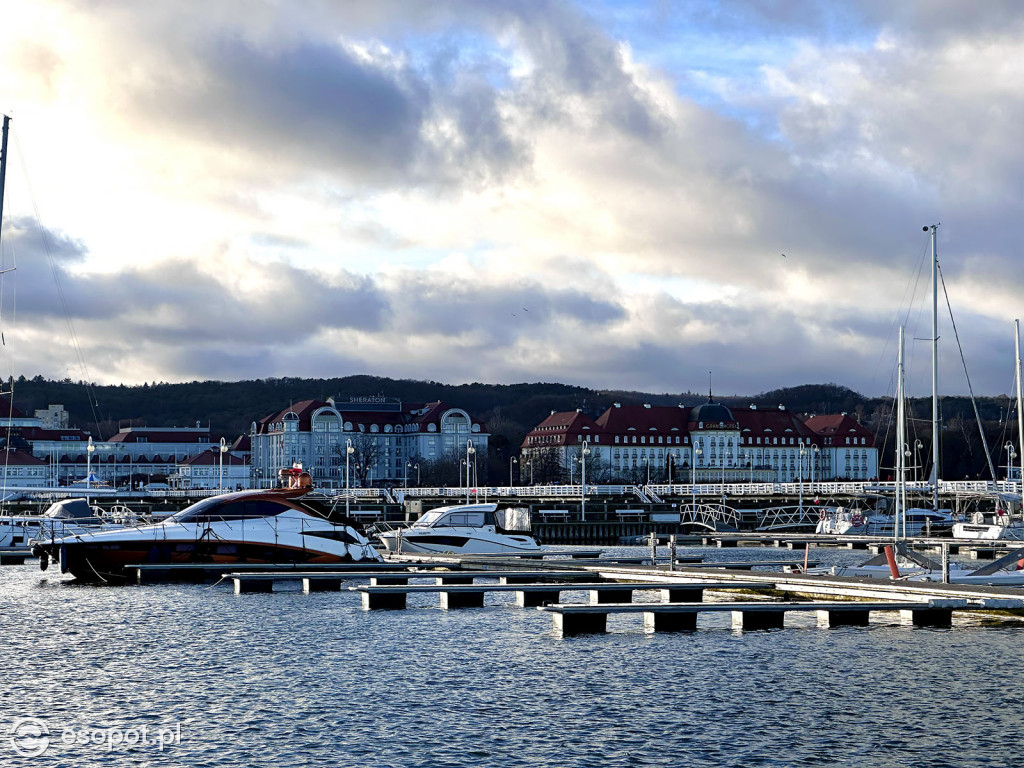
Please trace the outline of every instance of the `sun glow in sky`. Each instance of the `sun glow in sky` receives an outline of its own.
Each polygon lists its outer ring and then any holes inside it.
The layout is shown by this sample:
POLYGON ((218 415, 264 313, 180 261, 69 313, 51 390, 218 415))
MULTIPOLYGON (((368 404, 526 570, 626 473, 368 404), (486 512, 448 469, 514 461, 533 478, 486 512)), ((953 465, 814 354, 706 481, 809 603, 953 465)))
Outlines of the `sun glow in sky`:
MULTIPOLYGON (((1012 319, 1022 313, 1020 119, 1024 110, 1024 9, 1017 3, 744 1, 479 3, 468 0, 314 2, 21 0, 5 4, 0 35, 0 109, 13 117, 2 249, 4 262, 19 265, 2 283, 8 374, 85 377, 104 383, 369 374, 453 382, 561 381, 600 388, 701 392, 712 369, 718 391, 751 394, 783 386, 833 381, 873 395, 890 388, 896 326, 906 319, 910 338, 931 334, 919 262, 927 244, 921 225, 939 221, 942 268, 976 392, 999 394, 1012 385, 1012 319), (70 340, 65 306, 88 368, 83 373, 70 340), (57 296, 51 259, 66 299, 57 296)), ((942 331, 944 391, 966 390, 948 319, 942 331)))

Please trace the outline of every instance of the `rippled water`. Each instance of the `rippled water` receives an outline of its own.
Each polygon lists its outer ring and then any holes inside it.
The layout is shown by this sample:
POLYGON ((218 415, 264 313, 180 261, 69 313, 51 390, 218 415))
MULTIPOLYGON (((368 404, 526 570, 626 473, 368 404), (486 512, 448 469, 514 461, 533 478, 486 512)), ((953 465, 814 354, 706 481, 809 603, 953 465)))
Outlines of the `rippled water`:
MULTIPOLYGON (((445 612, 436 608, 437 596, 414 596, 406 611, 364 612, 351 592, 303 594, 293 587, 270 594, 234 595, 228 586, 85 587, 29 565, 0 569, 0 626, 6 668, 0 683, 0 765, 281 766, 975 766, 1016 764, 1024 731, 1020 715, 1024 628, 964 626, 935 631, 874 622, 869 628, 816 629, 812 616, 794 615, 782 631, 736 633, 725 614, 702 617, 696 633, 645 635, 640 616, 610 618, 608 635, 558 639, 547 614, 514 608, 511 594, 489 595, 487 608, 445 612), (62 744, 60 735, 175 727, 180 724, 181 742, 163 747, 62 744), (10 740, 12 723, 19 717, 37 717, 50 729, 51 747, 40 757, 19 759, 10 740)), ((778 550, 701 551, 716 559, 781 558, 778 550)), ((863 559, 863 554, 814 551, 811 557, 863 559)))

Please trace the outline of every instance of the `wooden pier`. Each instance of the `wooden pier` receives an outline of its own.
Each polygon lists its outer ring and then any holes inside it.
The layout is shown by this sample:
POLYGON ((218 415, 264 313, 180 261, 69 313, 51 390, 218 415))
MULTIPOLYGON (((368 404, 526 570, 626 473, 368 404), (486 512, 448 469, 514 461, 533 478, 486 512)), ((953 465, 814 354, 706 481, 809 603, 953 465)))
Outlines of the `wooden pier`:
POLYGON ((531 607, 558 600, 563 591, 588 591, 591 605, 611 604, 632 600, 635 592, 654 590, 659 592, 663 602, 702 601, 704 589, 767 590, 772 586, 761 583, 747 583, 733 582, 713 583, 667 584, 663 582, 616 582, 565 583, 545 583, 444 585, 390 586, 356 586, 349 589, 361 593, 363 609, 406 609, 407 595, 419 593, 437 593, 440 597, 440 607, 444 609, 475 607, 483 607, 485 593, 513 591, 516 595, 516 606, 531 607))
POLYGON ((871 611, 899 611, 902 622, 917 626, 947 627, 951 625, 953 608, 967 608, 967 600, 935 600, 923 602, 844 602, 704 603, 698 602, 660 603, 630 603, 595 605, 570 605, 560 604, 541 606, 537 609, 553 614, 555 631, 564 636, 606 632, 608 614, 642 613, 645 630, 652 632, 693 631, 697 629, 697 616, 702 613, 731 612, 733 629, 746 630, 782 629, 785 613, 814 611, 821 627, 850 626, 868 626, 871 611))

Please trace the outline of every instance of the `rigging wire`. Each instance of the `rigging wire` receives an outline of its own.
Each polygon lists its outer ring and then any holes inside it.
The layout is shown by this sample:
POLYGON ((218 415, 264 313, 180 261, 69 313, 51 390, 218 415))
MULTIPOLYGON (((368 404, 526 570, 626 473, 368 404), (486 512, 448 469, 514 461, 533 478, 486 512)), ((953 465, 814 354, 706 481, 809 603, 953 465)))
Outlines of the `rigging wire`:
POLYGON ((97 410, 98 404, 82 349, 72 318, 67 300, 60 277, 60 271, 53 254, 46 228, 43 222, 28 172, 24 151, 21 145, 16 132, 14 132, 14 139, 33 210, 43 246, 56 286, 56 290, 67 325, 70 339, 82 373, 92 415, 98 437, 102 439, 99 414, 97 410))
POLYGON ((982 424, 961 343, 959 337, 941 267, 937 266, 939 276, 950 317, 952 328, 963 367, 972 406, 978 426, 984 452, 993 481, 997 480, 996 472, 992 460, 991 454, 982 424))

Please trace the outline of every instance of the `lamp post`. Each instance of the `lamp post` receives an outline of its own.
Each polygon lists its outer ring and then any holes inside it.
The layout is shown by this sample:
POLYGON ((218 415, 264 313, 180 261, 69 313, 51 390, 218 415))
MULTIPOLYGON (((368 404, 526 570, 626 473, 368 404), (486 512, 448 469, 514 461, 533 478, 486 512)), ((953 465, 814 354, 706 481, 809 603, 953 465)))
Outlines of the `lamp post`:
POLYGON ((511 488, 513 485, 513 465, 518 463, 518 459, 516 457, 512 456, 509 461, 509 487, 511 488))
POLYGON ((667 455, 667 477, 668 485, 672 485, 672 473, 673 459, 674 459, 673 455, 670 451, 667 455))
POLYGON ((223 492, 223 458, 225 453, 228 449, 225 438, 221 437, 219 445, 219 490, 223 492))
POLYGON ((467 470, 466 477, 466 503, 469 504, 470 500, 471 465, 471 457, 476 452, 471 439, 467 439, 466 446, 466 457, 465 461, 467 470))
POLYGON ((532 486, 534 485, 533 464, 533 460, 532 458, 526 462, 529 467, 530 471, 530 485, 532 486))
POLYGON ((1007 481, 1010 482, 1013 480, 1013 462, 1016 455, 1015 449, 1012 443, 1008 441, 1004 447, 1006 448, 1008 457, 1008 466, 1007 481))
POLYGON ((417 476, 417 487, 421 486, 420 475, 420 466, 417 461, 414 465, 413 463, 412 468, 416 470, 417 476))
POLYGON ((750 483, 753 484, 753 461, 752 463, 753 455, 749 449, 746 453, 750 477, 750 483))
POLYGON ((799 483, 799 508, 802 514, 803 478, 802 474, 803 468, 803 460, 806 453, 803 440, 801 439, 797 441, 799 446, 798 459, 798 468, 797 468, 799 483))
POLYGON ((346 458, 345 481, 345 486, 346 492, 345 496, 346 502, 346 518, 349 518, 350 504, 350 457, 355 451, 350 438, 346 438, 346 448, 345 452, 346 458))
POLYGON ((810 471, 811 479, 811 492, 815 494, 815 468, 819 461, 820 447, 817 445, 813 445, 810 461, 811 463, 810 471))
POLYGON ((698 444, 694 449, 694 455, 691 467, 691 480, 692 502, 692 509, 696 511, 696 492, 695 488, 696 482, 696 477, 695 472, 698 459, 701 457, 703 452, 701 447, 698 444))
POLYGON ((581 521, 585 521, 586 478, 586 458, 590 453, 589 444, 588 440, 584 440, 581 452, 581 521))
POLYGON ((915 440, 914 448, 915 456, 915 464, 914 481, 916 486, 918 480, 918 472, 920 467, 919 452, 923 445, 922 441, 918 439, 919 440, 915 440))
POLYGON ((91 458, 96 449, 91 436, 90 435, 87 445, 87 466, 86 487, 87 489, 91 488, 91 458))

